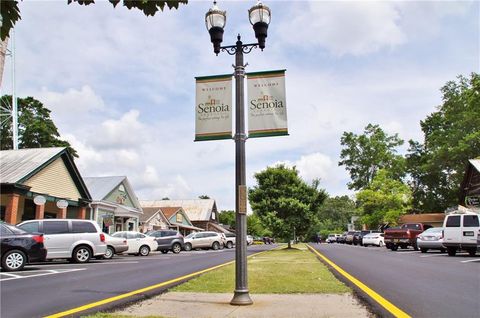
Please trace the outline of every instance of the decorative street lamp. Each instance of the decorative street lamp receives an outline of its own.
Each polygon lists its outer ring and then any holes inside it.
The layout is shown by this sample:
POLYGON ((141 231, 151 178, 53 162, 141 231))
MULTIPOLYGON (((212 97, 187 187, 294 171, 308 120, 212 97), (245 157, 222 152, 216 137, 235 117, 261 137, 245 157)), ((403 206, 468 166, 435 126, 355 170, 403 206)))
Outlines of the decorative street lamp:
POLYGON ((253 49, 257 47, 263 50, 265 47, 265 41, 269 24, 271 19, 271 13, 270 9, 259 1, 249 11, 249 20, 253 27, 258 43, 246 44, 242 43, 240 35, 237 36, 237 41, 235 45, 227 46, 220 46, 223 40, 224 29, 226 22, 226 12, 219 9, 215 0, 213 6, 206 14, 205 19, 206 27, 209 32, 216 56, 221 51, 227 52, 230 55, 235 55, 235 61, 234 70, 236 92, 235 101, 236 117, 235 138, 236 152, 235 166, 236 222, 236 245, 235 252, 236 258, 235 265, 236 281, 234 295, 230 303, 232 305, 251 305, 253 302, 249 295, 247 275, 246 242, 246 218, 247 206, 245 162, 245 142, 247 138, 245 131, 244 90, 245 65, 244 64, 243 55, 250 53, 253 49))

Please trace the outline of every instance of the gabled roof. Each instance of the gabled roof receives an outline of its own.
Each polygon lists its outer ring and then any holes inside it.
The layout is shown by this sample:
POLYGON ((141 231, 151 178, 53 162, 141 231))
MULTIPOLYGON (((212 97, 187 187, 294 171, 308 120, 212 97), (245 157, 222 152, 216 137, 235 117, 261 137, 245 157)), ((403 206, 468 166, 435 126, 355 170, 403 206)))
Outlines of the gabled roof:
POLYGON ((169 219, 178 212, 181 208, 182 207, 162 207, 164 208, 160 208, 166 218, 169 219))
POLYGON ((141 210, 141 206, 126 176, 106 176, 102 177, 85 177, 84 180, 92 196, 93 200, 98 201, 103 200, 122 183, 125 185, 127 192, 135 207, 141 210))
POLYGON ((470 159, 469 162, 479 173, 480 171, 480 159, 470 159))
POLYGON ((106 177, 84 177, 85 184, 86 184, 92 196, 92 200, 102 200, 125 179, 125 176, 108 176, 106 177))
POLYGON ((170 224, 170 223, 163 213, 160 209, 161 208, 154 207, 152 208, 143 208, 143 213, 144 214, 140 215, 139 220, 141 222, 147 222, 152 218, 158 213, 162 219, 167 223, 165 224, 170 224))
POLYGON ((83 198, 90 200, 91 196, 75 164, 72 156, 65 147, 52 147, 50 148, 33 148, 14 150, 4 150, 0 151, 0 177, 1 183, 14 184, 21 184, 25 182, 58 158, 62 158, 64 163, 72 178, 76 186, 83 198))
POLYGON ((159 208, 168 207, 182 207, 191 221, 209 221, 211 217, 212 211, 216 210, 216 204, 214 199, 195 199, 193 200, 149 200, 151 201, 143 200, 140 201, 142 208, 155 207, 159 208))

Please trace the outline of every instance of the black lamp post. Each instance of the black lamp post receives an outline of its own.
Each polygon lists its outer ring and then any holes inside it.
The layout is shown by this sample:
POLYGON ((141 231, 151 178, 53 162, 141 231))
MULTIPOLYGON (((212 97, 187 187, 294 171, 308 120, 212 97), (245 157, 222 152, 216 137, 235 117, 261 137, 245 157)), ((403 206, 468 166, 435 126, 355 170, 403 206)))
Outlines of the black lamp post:
POLYGON ((271 13, 270 9, 259 1, 249 11, 249 18, 250 22, 253 26, 258 43, 246 44, 242 43, 240 35, 238 35, 236 44, 231 46, 219 46, 223 40, 223 34, 226 21, 226 12, 219 10, 215 0, 213 6, 206 14, 205 19, 207 29, 211 37, 215 54, 224 51, 231 55, 235 55, 235 61, 234 70, 236 93, 235 99, 236 119, 235 117, 236 125, 235 141, 236 149, 235 172, 236 176, 235 181, 236 205, 236 246, 235 250, 236 260, 235 264, 236 268, 236 281, 234 295, 230 303, 233 305, 251 305, 253 302, 249 295, 247 273, 246 244, 246 214, 247 206, 245 161, 245 142, 247 138, 245 131, 244 90, 245 65, 244 64, 243 55, 250 53, 253 49, 257 47, 263 50, 265 47, 265 41, 269 24, 271 19, 271 13))

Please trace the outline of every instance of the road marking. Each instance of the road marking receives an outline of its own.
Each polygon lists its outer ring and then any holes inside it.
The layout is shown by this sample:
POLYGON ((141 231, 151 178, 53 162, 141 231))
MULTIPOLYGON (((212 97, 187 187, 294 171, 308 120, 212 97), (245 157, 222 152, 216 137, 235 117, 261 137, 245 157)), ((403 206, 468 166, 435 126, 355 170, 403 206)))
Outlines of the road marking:
MULTIPOLYGON (((188 279, 214 270, 234 263, 236 261, 234 260, 199 271, 189 274, 167 281, 139 289, 95 302, 81 306, 65 311, 48 316, 43 318, 56 318, 68 316, 73 314, 106 304, 123 299, 156 289, 162 287, 188 279)), ((270 251, 266 250, 249 255, 248 257, 258 256, 258 255, 270 251)))
POLYGON ((476 262, 480 261, 480 259, 473 259, 469 260, 461 261, 461 263, 463 263, 476 262))
POLYGON ((432 255, 427 255, 419 256, 422 258, 434 257, 443 256, 447 256, 447 254, 430 254, 432 255))
POLYGON ((393 315, 396 317, 407 318, 412 317, 394 305, 369 287, 353 276, 348 273, 318 251, 307 244, 311 251, 318 255, 322 259, 335 269, 335 270, 346 278, 358 287, 378 303, 382 306, 393 315))
MULTIPOLYGON (((3 281, 30 278, 34 277, 45 276, 49 275, 65 273, 69 272, 80 271, 85 270, 85 268, 78 268, 76 269, 69 269, 49 270, 40 270, 38 271, 43 271, 46 273, 41 273, 30 275, 24 275, 26 276, 18 275, 14 275, 17 277, 13 277, 2 279, 0 279, 0 282, 3 281)), ((11 275, 13 274, 0 273, 2 275, 11 275)), ((28 272, 22 272, 25 273, 30 273, 28 272)))

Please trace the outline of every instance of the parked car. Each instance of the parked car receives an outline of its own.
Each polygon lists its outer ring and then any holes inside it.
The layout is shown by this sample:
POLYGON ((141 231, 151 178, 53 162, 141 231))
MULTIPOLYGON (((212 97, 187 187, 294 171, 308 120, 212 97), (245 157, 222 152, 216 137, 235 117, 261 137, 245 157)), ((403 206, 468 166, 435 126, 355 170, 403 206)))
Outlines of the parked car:
POLYGON ((97 258, 111 259, 116 254, 120 254, 127 251, 128 249, 128 244, 126 239, 124 238, 114 237, 107 234, 105 234, 105 241, 107 245, 106 253, 102 256, 104 257, 99 257, 97 258))
POLYGON ((480 230, 479 218, 480 214, 467 210, 464 208, 450 214, 445 217, 443 226, 444 230, 443 237, 443 245, 447 250, 449 256, 455 256, 457 251, 464 250, 468 252, 470 256, 475 256, 477 250, 480 246, 477 238, 479 234, 480 230))
POLYGON ((329 243, 336 243, 337 234, 328 234, 327 239, 326 237, 326 242, 329 243))
POLYGON ((25 231, 32 233, 44 233, 44 244, 47 250, 47 254, 46 259, 70 259, 75 262, 80 263, 86 263, 93 257, 104 256, 106 252, 107 246, 105 242, 105 236, 96 222, 90 220, 72 219, 43 219, 39 220, 29 220, 21 223, 17 226, 25 231))
MULTIPOLYGON (((232 249, 235 244, 236 240, 236 234, 232 233, 226 233, 224 234, 226 239, 225 247, 230 249, 231 247, 232 249)), ((247 245, 248 243, 248 237, 247 239, 247 245)))
POLYGON ((344 232, 344 233, 340 235, 336 238, 337 242, 337 243, 344 244, 345 244, 346 236, 348 232, 344 232))
POLYGON ((385 234, 384 238, 386 247, 394 252, 399 248, 397 247, 406 248, 411 245, 415 250, 418 250, 417 243, 417 236, 432 226, 427 224, 419 223, 407 223, 397 228, 389 228, 385 230, 385 234))
POLYGON ((184 238, 182 234, 175 230, 153 230, 155 231, 150 231, 145 234, 149 236, 155 237, 156 241, 158 245, 157 250, 158 250, 165 254, 171 251, 176 254, 180 253, 180 252, 184 247, 184 238))
POLYGON ((373 233, 368 233, 363 236, 362 241, 363 246, 366 246, 373 245, 381 247, 385 245, 384 240, 384 235, 383 233, 379 233, 375 232, 373 233))
POLYGON ((214 250, 220 249, 223 245, 222 238, 220 233, 206 231, 208 232, 202 232, 192 233, 185 237, 184 242, 185 240, 185 245, 184 249, 187 251, 198 248, 211 248, 214 250))
POLYGON ((253 236, 249 235, 246 236, 247 244, 248 245, 252 245, 254 241, 254 240, 253 236))
POLYGON ((346 237, 346 241, 345 239, 346 244, 352 245, 353 244, 353 240, 354 234, 359 233, 359 231, 348 231, 346 237))
POLYGON ((379 231, 375 230, 361 230, 363 231, 356 232, 353 237, 353 244, 356 245, 363 245, 363 237, 368 234, 373 233, 380 233, 379 231))
POLYGON ((443 227, 432 227, 418 235, 417 240, 417 246, 422 253, 426 253, 430 249, 436 249, 441 251, 442 253, 445 252, 445 248, 443 245, 443 227))
POLYGON ((39 233, 33 234, 34 233, 29 233, 15 226, 5 223, 0 223, 0 241, 1 243, 0 248, 1 268, 5 271, 14 271, 21 270, 28 263, 43 261, 46 259, 47 251, 44 245, 44 239, 43 234, 39 233))
POLYGON ((158 245, 154 237, 148 236, 142 233, 134 231, 120 231, 112 234, 113 237, 121 238, 126 239, 128 246, 127 254, 132 254, 138 256, 148 256, 151 250, 157 250, 158 245))

